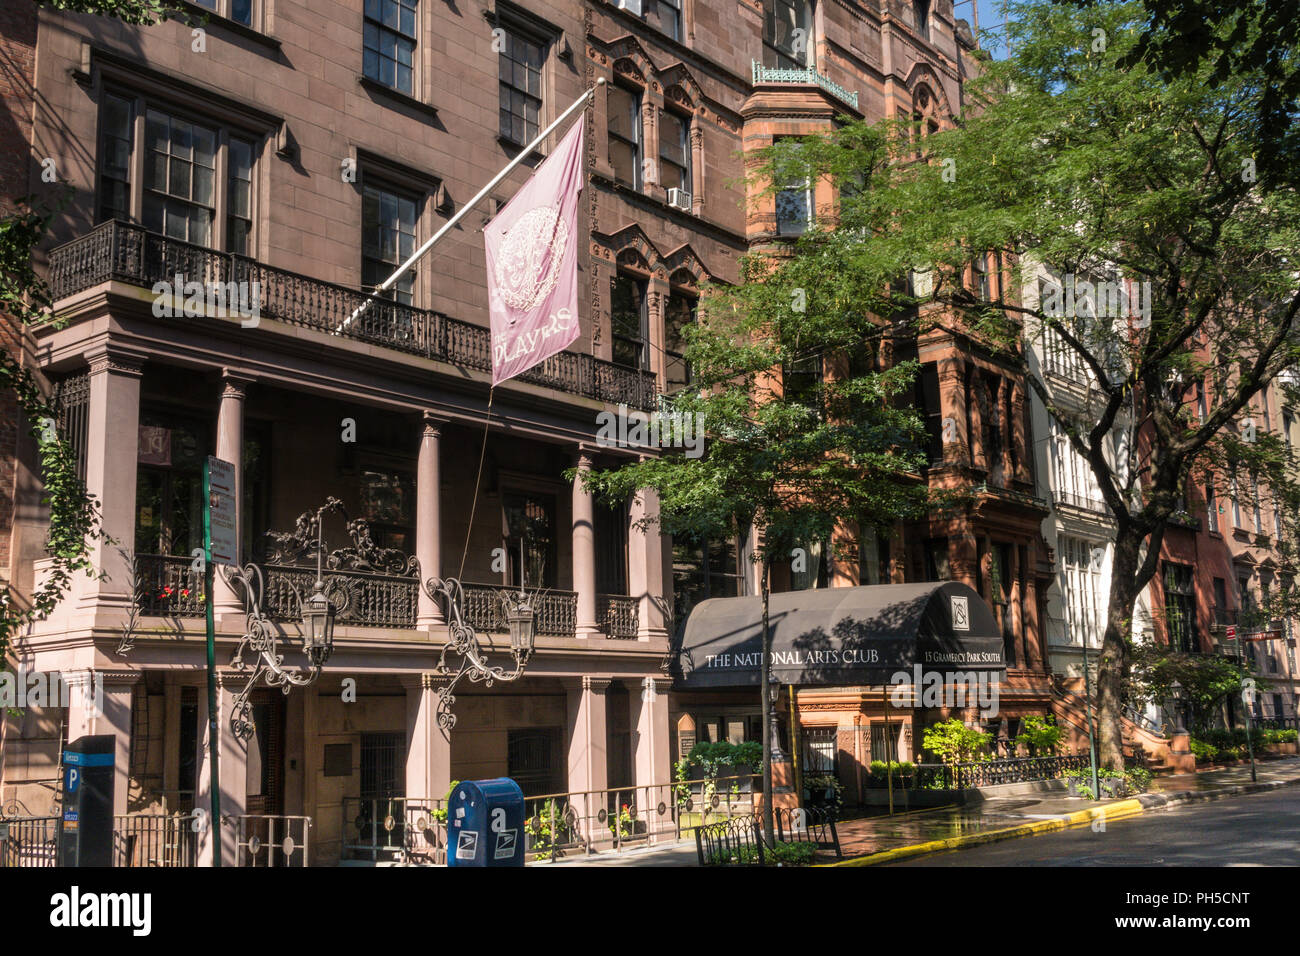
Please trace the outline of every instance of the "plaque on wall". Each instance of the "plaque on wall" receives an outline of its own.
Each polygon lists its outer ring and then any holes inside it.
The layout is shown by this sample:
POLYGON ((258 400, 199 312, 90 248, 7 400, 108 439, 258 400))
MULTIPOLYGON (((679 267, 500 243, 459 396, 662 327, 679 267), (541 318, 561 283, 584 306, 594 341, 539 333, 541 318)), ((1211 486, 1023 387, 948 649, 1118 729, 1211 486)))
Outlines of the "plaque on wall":
POLYGON ((328 777, 337 776, 351 776, 353 771, 352 754, 352 743, 343 743, 341 744, 325 744, 324 749, 324 776, 328 777))
POLYGON ((696 742, 696 735, 694 731, 679 731, 679 758, 685 760, 694 747, 696 742))

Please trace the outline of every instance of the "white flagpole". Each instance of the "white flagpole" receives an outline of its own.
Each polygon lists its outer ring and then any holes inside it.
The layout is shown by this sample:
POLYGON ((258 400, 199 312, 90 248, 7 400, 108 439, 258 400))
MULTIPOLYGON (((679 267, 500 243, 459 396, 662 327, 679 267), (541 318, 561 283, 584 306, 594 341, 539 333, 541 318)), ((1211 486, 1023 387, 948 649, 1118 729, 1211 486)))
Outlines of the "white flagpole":
POLYGON ((335 334, 340 333, 363 312, 378 295, 389 290, 401 276, 405 273, 486 196, 518 165, 538 148, 544 140, 572 114, 591 100, 597 88, 605 84, 605 78, 597 78, 596 85, 586 91, 531 142, 509 163, 430 238, 418 249, 400 267, 372 292, 350 316, 335 329, 335 334))

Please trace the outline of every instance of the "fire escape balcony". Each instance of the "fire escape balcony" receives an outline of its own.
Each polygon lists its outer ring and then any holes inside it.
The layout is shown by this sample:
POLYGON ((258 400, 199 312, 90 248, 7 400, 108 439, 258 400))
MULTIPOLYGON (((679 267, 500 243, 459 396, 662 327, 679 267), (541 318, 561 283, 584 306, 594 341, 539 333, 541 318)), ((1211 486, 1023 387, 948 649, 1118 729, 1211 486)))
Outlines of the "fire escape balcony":
MULTIPOLYGON (((105 282, 118 281, 151 290, 158 282, 199 282, 207 289, 219 282, 229 289, 244 283, 255 291, 258 316, 479 371, 491 371, 490 329, 433 311, 377 298, 355 321, 347 321, 369 296, 361 291, 270 266, 246 257, 172 239, 122 221, 108 221, 50 252, 50 285, 56 311, 61 301, 105 282)), ((520 380, 580 396, 648 411, 656 407, 658 393, 655 374, 622 366, 585 354, 563 351, 519 376, 520 380)))

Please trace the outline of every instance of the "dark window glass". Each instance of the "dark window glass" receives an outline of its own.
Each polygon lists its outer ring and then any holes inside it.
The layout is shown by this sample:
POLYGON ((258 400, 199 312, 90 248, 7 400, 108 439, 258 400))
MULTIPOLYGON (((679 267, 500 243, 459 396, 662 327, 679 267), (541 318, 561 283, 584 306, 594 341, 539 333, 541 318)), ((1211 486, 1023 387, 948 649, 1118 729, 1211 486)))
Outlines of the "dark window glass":
POLYGON ((660 163, 661 185, 665 188, 677 188, 689 193, 692 189, 692 180, 690 164, 689 120, 667 111, 660 111, 660 163))
POLYGON ((764 0, 763 62, 765 66, 786 69, 801 69, 812 64, 812 37, 811 4, 805 0, 764 0))
POLYGON ((545 53, 543 44, 507 28, 499 58, 499 132, 502 138, 521 145, 531 142, 537 136, 542 102, 541 71, 545 53))
POLYGON ((1190 566, 1165 561, 1164 568, 1165 610, 1170 648, 1186 653, 1195 652, 1198 648, 1195 617, 1193 571, 1190 566))
POLYGON ((942 431, 942 411, 937 367, 935 363, 928 363, 922 366, 921 374, 917 381, 918 401, 919 406, 923 411, 926 428, 926 448, 927 460, 931 463, 941 462, 943 458, 942 431))
POLYGON ((913 0, 913 14, 914 24, 918 35, 925 40, 930 40, 929 18, 930 6, 929 0, 913 0))
POLYGON ((673 290, 668 297, 665 318, 665 393, 670 394, 690 384, 692 376, 689 363, 684 356, 686 343, 683 332, 685 328, 693 326, 696 320, 696 298, 673 290))
POLYGON ((646 20, 652 24, 657 23, 658 29, 673 40, 680 40, 682 32, 682 0, 646 0, 646 20))
POLYGON ((638 369, 646 368, 645 315, 646 281, 620 273, 612 280, 611 299, 612 305, 611 316, 613 340, 613 361, 617 364, 638 369))
POLYGON ((800 236, 809 229, 812 221, 813 200, 811 187, 809 181, 805 179, 777 192, 775 201, 777 229, 778 235, 800 236))
POLYGON ((251 143, 231 137, 228 144, 227 247, 228 251, 244 255, 250 255, 249 245, 252 225, 251 205, 253 148, 251 143))
MULTIPOLYGON (((413 253, 415 246, 417 207, 415 200, 377 187, 367 186, 363 188, 362 285, 367 289, 373 289, 384 281, 413 253)), ((393 287, 391 295, 399 304, 412 305, 416 269, 412 268, 393 287)))
POLYGON ((504 494, 503 505, 506 533, 505 544, 509 566, 509 585, 528 588, 556 588, 555 533, 555 501, 553 496, 522 492, 504 494))
POLYGON ((641 147, 640 94, 621 86, 610 85, 607 92, 609 161, 613 167, 616 180, 634 188, 640 187, 641 147))
POLYGON ((822 359, 820 355, 812 355, 783 364, 783 380, 785 397, 788 401, 801 403, 814 411, 821 411, 821 388, 823 376, 822 359))
POLYGON ((364 75, 368 78, 410 95, 414 94, 414 57, 417 33, 417 0, 365 0, 365 16, 363 34, 363 53, 364 75))
POLYGON ((146 155, 143 210, 144 225, 149 229, 177 239, 205 246, 211 244, 215 205, 215 163, 217 140, 215 131, 151 108, 146 115, 146 155))
POLYGON ((100 221, 130 218, 130 169, 134 138, 133 107, 129 100, 107 93, 103 101, 101 121, 100 166, 100 194, 99 217, 100 221))

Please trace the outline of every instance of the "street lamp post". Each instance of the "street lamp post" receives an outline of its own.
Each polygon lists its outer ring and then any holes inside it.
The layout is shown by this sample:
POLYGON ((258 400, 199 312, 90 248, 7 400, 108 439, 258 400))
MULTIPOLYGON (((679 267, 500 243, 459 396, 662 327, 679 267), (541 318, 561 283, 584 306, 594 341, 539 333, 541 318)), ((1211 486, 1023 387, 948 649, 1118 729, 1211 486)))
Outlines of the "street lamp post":
MULTIPOLYGON (((1087 644, 1087 632, 1081 636, 1084 675, 1085 683, 1085 704, 1090 753, 1090 761, 1092 785, 1092 791, 1096 799, 1100 799, 1096 746, 1091 701, 1092 694, 1090 669, 1087 644)), ((1071 633, 1067 635, 1067 639, 1072 637, 1073 627, 1073 616, 1072 609, 1067 600, 1066 615, 1067 627, 1071 633)))

